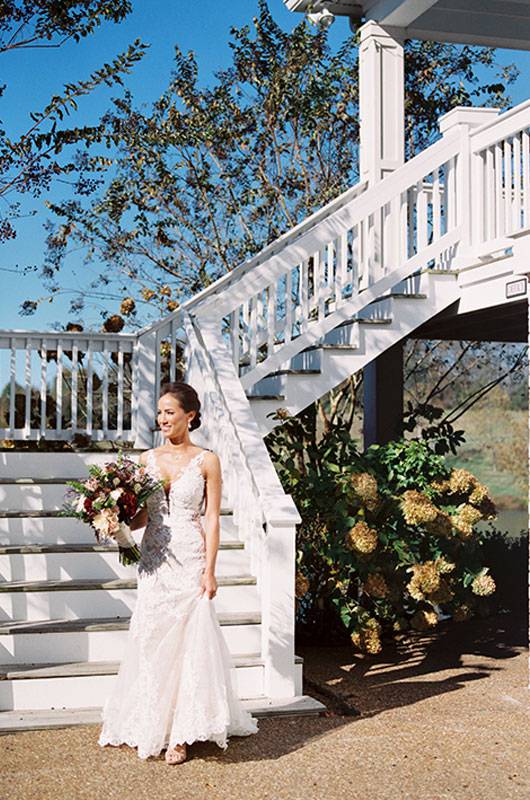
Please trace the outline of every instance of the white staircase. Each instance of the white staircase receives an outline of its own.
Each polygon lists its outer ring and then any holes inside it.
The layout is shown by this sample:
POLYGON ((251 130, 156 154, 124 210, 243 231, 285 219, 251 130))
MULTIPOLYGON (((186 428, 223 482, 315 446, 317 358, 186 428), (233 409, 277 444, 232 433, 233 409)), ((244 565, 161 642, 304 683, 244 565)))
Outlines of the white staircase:
MULTIPOLYGON (((57 516, 64 499, 66 480, 86 474, 87 464, 107 460, 113 456, 101 453, 8 453, 1 454, 0 507, 0 732, 38 727, 99 721, 99 711, 112 688, 127 635, 129 621, 136 598, 136 568, 119 564, 117 548, 97 544, 90 528, 79 521, 57 516)), ((254 713, 315 713, 321 705, 302 696, 302 660, 295 657, 296 702, 273 701, 264 694, 264 661, 261 655, 261 611, 255 576, 250 573, 250 559, 228 508, 222 508, 221 540, 217 563, 218 593, 214 602, 225 640, 232 656, 233 674, 238 694, 254 713)), ((137 531, 138 542, 143 531, 137 531)))
MULTIPOLYGON (((442 139, 373 186, 357 185, 192 299, 169 317, 135 334, 0 332, 0 354, 7 354, 9 383, 7 419, 0 436, 15 439, 69 439, 78 431, 96 440, 127 440, 141 450, 153 445, 152 430, 164 362, 170 381, 177 376, 177 344, 185 345, 186 379, 199 390, 204 414, 194 441, 212 448, 221 458, 225 493, 216 608, 233 660, 239 695, 254 709, 311 712, 322 707, 302 695, 302 666, 294 651, 295 531, 300 518, 291 498, 283 491, 262 439, 276 423, 266 415, 282 406, 294 415, 453 303, 464 311, 496 302, 507 275, 529 272, 530 184, 530 101, 495 118, 491 110, 455 109, 441 120, 442 139), (69 373, 71 391, 66 395, 63 375, 69 373)), ((97 549, 87 528, 54 515, 62 500, 65 479, 85 474, 86 458, 80 455, 24 454, 15 452, 0 454, 0 673, 0 729, 54 724, 49 711, 56 709, 56 725, 95 719, 114 678, 135 597, 134 569, 120 567, 115 556, 97 549)))

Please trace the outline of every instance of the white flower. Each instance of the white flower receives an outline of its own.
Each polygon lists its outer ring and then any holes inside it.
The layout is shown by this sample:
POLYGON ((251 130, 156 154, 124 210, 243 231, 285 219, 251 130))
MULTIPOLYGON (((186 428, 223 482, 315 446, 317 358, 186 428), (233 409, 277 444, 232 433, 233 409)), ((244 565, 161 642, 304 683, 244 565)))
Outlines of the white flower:
POLYGON ((79 513, 83 512, 84 510, 85 496, 81 495, 78 500, 78 501, 76 505, 76 512, 79 513))
POLYGON ((121 487, 110 492, 110 496, 116 502, 123 493, 123 489, 121 487))

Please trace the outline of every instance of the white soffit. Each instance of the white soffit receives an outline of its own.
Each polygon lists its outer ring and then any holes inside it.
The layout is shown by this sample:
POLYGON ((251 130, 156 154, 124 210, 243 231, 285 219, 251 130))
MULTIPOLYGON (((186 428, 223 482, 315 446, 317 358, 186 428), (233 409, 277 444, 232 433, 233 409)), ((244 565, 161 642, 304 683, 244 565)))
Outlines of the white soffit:
MULTIPOLYGON (((325 5, 333 14, 350 16, 363 21, 373 20, 385 27, 393 28, 403 37, 429 40, 453 42, 530 50, 530 0, 361 0, 354 3, 350 0, 339 0, 332 2, 324 1, 325 5)), ((322 5, 322 0, 283 0, 288 9, 294 11, 305 12, 313 5, 313 10, 322 5)))

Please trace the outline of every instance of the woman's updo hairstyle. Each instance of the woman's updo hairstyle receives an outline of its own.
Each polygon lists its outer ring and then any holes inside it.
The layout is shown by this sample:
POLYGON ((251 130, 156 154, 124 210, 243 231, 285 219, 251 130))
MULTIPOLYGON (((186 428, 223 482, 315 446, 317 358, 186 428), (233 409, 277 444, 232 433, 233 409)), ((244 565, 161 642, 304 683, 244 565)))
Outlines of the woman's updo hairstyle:
POLYGON ((177 382, 168 382, 162 385, 160 391, 160 398, 166 394, 170 394, 176 398, 182 409, 186 412, 195 411, 195 415, 191 421, 188 429, 192 431, 200 427, 201 421, 200 409, 201 405, 197 392, 192 386, 184 382, 177 382))

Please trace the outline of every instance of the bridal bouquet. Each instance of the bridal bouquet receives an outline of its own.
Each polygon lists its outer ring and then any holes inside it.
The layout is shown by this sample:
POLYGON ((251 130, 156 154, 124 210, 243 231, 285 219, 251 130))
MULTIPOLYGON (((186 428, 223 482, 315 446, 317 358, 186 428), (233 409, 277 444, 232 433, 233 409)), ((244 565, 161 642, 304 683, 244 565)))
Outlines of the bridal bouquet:
POLYGON ((116 462, 110 462, 103 465, 89 465, 89 477, 84 481, 67 481, 69 487, 63 508, 63 515, 80 519, 88 524, 94 529, 97 542, 113 540, 118 544, 120 563, 128 565, 136 563, 140 557, 140 552, 130 530, 129 523, 152 493, 163 487, 163 483, 152 478, 143 466, 126 457, 120 452, 116 462))

